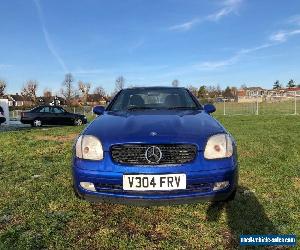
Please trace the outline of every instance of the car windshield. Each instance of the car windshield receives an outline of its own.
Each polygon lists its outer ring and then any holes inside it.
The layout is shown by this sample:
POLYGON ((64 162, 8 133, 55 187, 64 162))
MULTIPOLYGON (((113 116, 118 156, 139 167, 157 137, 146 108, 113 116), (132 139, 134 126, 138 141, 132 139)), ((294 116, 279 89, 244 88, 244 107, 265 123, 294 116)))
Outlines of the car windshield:
POLYGON ((134 88, 132 89, 126 89, 121 91, 114 100, 108 108, 108 110, 113 111, 135 110, 160 109, 199 109, 201 106, 193 99, 191 95, 186 89, 182 88, 134 88))

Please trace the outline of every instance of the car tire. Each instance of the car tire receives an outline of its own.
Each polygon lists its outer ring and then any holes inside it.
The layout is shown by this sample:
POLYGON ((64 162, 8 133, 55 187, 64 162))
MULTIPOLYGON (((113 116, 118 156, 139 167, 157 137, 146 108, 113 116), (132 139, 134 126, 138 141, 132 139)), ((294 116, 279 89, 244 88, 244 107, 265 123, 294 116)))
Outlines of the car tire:
POLYGON ((228 198, 225 199, 224 202, 229 202, 234 200, 236 195, 237 189, 234 189, 233 191, 228 198))
POLYGON ((83 200, 83 198, 78 192, 75 186, 75 184, 71 185, 73 186, 73 191, 75 195, 76 198, 83 200))
POLYGON ((84 124, 83 123, 82 119, 78 118, 77 117, 74 121, 74 125, 76 126, 80 126, 84 124))
POLYGON ((32 121, 32 126, 35 127, 41 127, 42 125, 42 121, 38 118, 36 119, 34 119, 33 123, 32 121))

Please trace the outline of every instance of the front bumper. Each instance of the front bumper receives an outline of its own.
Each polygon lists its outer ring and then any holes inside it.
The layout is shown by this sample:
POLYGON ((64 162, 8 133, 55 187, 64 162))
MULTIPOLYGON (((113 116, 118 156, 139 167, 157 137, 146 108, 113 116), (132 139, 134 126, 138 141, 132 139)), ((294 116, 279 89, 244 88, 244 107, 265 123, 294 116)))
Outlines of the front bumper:
POLYGON ((153 167, 149 166, 145 167, 125 167, 114 163, 109 159, 103 162, 92 162, 74 158, 73 165, 73 176, 75 192, 84 199, 94 202, 103 202, 127 204, 138 205, 163 205, 189 203, 193 203, 205 200, 209 200, 218 201, 225 200, 236 190, 238 181, 238 169, 236 159, 234 157, 222 160, 202 162, 202 164, 195 162, 188 165, 163 167, 153 167), (158 174, 185 173, 187 180, 187 189, 183 190, 163 191, 124 191, 122 187, 123 174, 158 174), (80 186, 79 182, 90 182, 95 184, 96 192, 85 190, 80 186), (229 181, 229 186, 221 190, 215 191, 212 189, 215 182, 229 181))

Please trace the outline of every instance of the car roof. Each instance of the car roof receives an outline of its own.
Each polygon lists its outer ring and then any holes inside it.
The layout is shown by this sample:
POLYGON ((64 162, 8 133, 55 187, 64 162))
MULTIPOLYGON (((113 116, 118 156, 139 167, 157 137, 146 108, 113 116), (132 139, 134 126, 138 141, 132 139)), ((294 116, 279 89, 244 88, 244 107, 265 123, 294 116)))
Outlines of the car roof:
POLYGON ((40 105, 35 107, 36 108, 46 107, 57 108, 55 107, 59 108, 63 108, 61 106, 57 106, 47 105, 40 105))
POLYGON ((124 90, 127 89, 186 89, 185 87, 181 87, 165 86, 145 86, 143 87, 132 87, 124 88, 124 90))

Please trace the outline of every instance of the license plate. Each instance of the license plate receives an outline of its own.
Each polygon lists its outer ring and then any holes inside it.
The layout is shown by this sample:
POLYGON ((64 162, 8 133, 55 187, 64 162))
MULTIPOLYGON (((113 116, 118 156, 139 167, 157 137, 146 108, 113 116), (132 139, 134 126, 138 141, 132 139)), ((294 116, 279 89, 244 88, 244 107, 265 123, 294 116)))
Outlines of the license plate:
POLYGON ((144 191, 155 190, 173 190, 186 189, 186 175, 184 174, 175 174, 153 175, 147 175, 140 174, 138 175, 123 175, 123 189, 126 190, 144 191))

